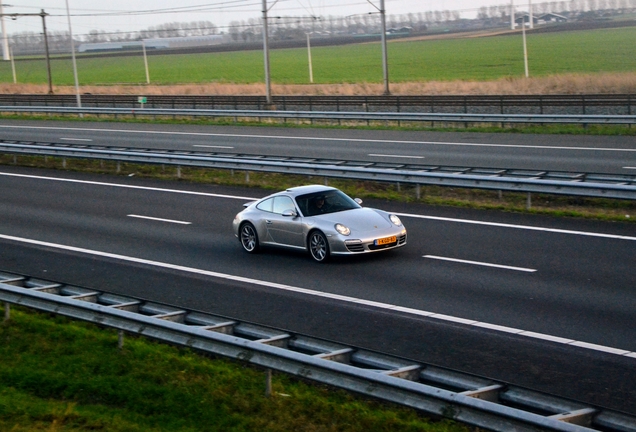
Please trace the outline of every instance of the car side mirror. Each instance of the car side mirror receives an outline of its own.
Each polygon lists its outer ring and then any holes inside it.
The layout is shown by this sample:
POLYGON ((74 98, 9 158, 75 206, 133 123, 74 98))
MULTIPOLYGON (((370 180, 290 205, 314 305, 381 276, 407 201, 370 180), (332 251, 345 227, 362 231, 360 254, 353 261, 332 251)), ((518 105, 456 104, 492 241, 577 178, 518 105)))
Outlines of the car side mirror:
POLYGON ((282 216, 287 217, 297 217, 298 214, 297 214, 296 210, 292 209, 286 209, 282 214, 282 216))
POLYGON ((354 201, 360 205, 361 205, 363 201, 359 198, 354 198, 354 201))

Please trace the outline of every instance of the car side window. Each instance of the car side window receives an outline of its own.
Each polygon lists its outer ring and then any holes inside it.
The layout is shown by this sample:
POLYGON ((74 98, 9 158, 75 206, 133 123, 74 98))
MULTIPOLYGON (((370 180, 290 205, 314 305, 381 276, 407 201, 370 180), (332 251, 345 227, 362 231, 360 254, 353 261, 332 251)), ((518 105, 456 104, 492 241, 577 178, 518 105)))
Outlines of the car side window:
POLYGON ((272 212, 273 203, 274 199, 273 198, 269 198, 259 203, 256 207, 260 210, 268 212, 272 212))
POLYGON ((281 214, 287 210, 295 210, 295 207, 293 201, 290 197, 284 196, 278 196, 274 197, 273 212, 277 214, 281 214))

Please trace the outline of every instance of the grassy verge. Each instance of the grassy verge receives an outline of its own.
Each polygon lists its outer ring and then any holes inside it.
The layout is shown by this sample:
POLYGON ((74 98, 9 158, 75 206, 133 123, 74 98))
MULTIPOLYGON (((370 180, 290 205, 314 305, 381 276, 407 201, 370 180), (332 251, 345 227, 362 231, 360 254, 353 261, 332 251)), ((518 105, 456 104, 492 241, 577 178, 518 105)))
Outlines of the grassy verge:
POLYGON ((413 410, 363 398, 341 390, 313 384, 280 374, 273 373, 271 397, 265 396, 265 372, 234 361, 203 356, 195 352, 129 336, 120 351, 116 331, 60 317, 12 307, 11 318, 0 325, 0 430, 19 432, 24 431, 256 431, 418 431, 462 432, 470 429, 452 422, 427 419, 413 410))
MULTIPOLYGON (((329 185, 339 188, 349 195, 365 199, 382 199, 403 202, 527 213, 613 221, 636 222, 636 202, 625 200, 574 197, 543 194, 531 194, 531 207, 528 209, 528 194, 519 193, 431 186, 421 186, 418 199, 415 186, 401 184, 339 179, 328 179, 329 185)), ((33 156, 0 155, 0 164, 75 171, 82 172, 160 179, 171 181, 183 181, 245 187, 255 187, 275 191, 302 184, 325 183, 326 179, 322 177, 316 177, 240 171, 153 165, 132 164, 103 161, 33 156)))

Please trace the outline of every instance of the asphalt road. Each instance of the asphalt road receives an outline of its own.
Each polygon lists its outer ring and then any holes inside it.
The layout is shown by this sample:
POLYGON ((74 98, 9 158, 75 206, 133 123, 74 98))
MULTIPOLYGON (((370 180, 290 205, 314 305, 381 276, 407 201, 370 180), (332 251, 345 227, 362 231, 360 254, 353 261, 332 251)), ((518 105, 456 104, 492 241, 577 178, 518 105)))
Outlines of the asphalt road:
POLYGON ((267 325, 469 372, 622 411, 636 414, 636 366, 636 230, 632 224, 596 222, 381 202, 364 203, 400 214, 408 230, 409 242, 405 248, 381 254, 336 260, 326 265, 315 264, 307 255, 273 249, 258 255, 245 254, 231 232, 231 220, 245 201, 266 195, 264 191, 114 177, 0 167, 0 271, 14 272, 153 300, 267 325), (498 325, 538 334, 501 331, 498 325), (355 299, 379 302, 371 306, 355 299), (337 299, 334 295, 348 296, 351 300, 337 299), (422 311, 439 314, 427 317, 422 311), (250 280, 236 281, 236 275, 250 280))
POLYGON ((404 131, 384 131, 259 127, 220 127, 181 125, 155 125, 110 123, 15 121, 0 120, 0 138, 7 140, 37 141, 61 143, 197 151, 320 158, 380 162, 426 164, 433 165, 589 173, 636 174, 636 149, 633 136, 598 136, 450 133, 404 131))

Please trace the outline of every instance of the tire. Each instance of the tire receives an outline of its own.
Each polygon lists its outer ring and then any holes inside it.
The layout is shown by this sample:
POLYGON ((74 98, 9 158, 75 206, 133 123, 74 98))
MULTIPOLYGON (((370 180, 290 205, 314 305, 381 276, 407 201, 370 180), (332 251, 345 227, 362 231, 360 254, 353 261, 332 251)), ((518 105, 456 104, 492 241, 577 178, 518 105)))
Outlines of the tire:
POLYGON ((329 246, 326 236, 322 232, 318 231, 313 231, 309 236, 308 243, 308 247, 312 258, 317 262, 322 263, 328 260, 330 255, 329 246))
POLYGON ((242 246, 245 251, 249 253, 257 253, 260 248, 258 237, 255 227, 251 223, 247 222, 241 226, 239 234, 239 238, 242 246))

